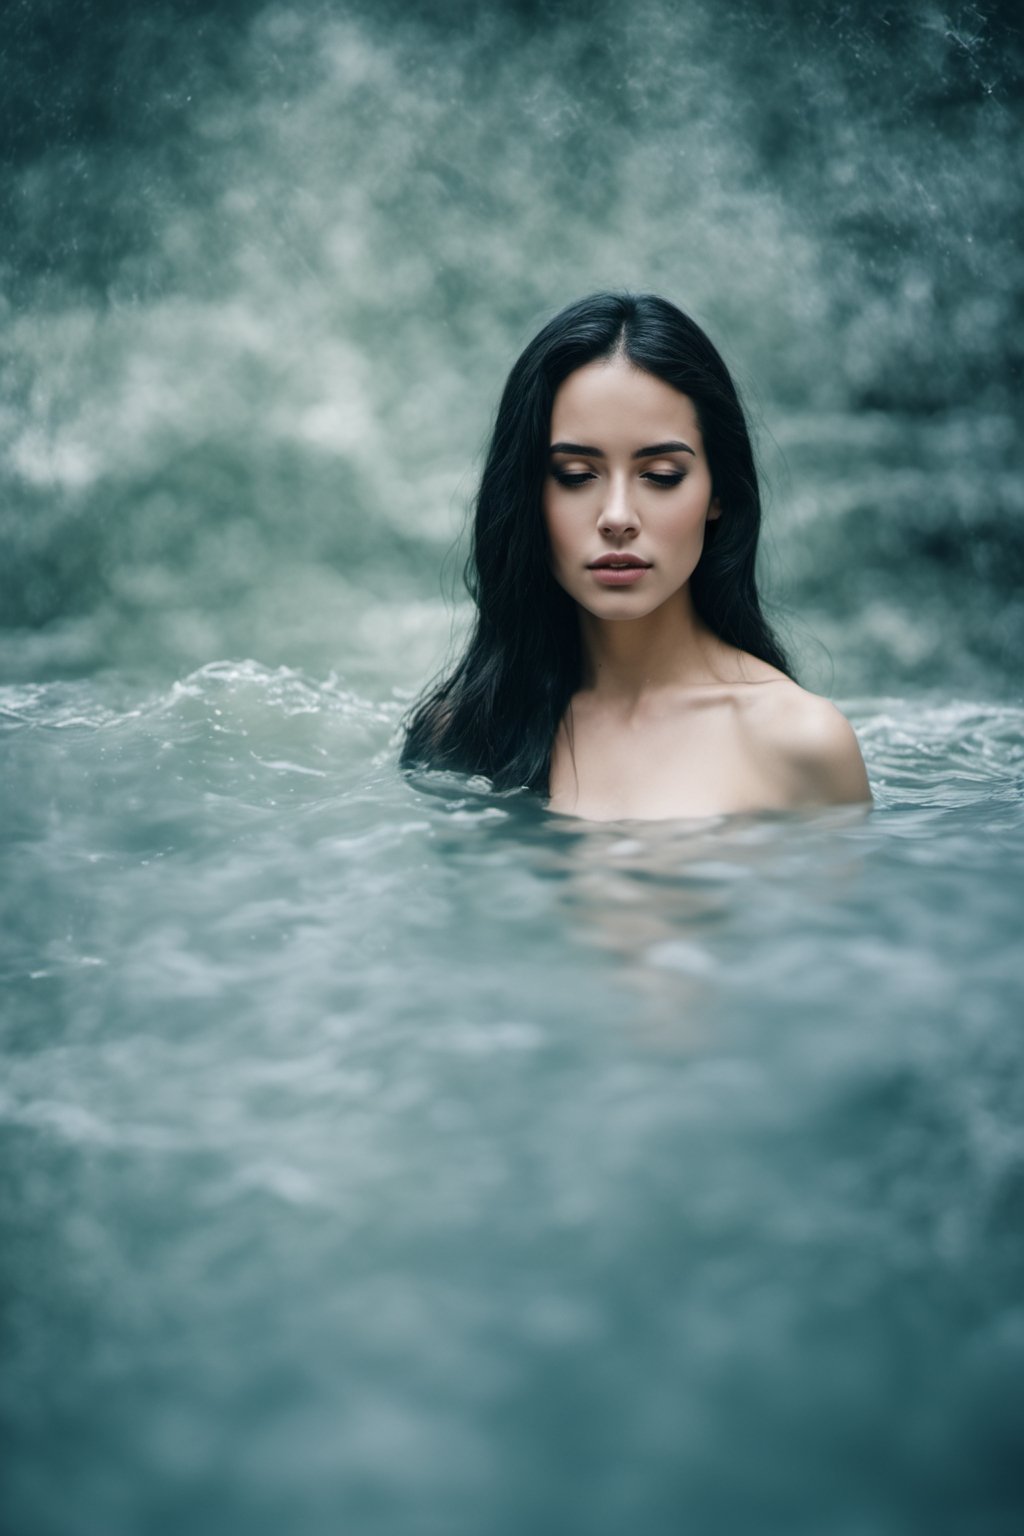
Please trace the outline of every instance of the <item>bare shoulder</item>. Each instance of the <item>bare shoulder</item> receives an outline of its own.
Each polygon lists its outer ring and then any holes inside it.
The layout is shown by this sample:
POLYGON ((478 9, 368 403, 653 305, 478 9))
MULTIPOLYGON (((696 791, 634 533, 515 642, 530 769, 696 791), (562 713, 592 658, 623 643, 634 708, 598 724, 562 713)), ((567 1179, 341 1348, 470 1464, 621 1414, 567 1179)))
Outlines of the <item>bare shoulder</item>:
POLYGON ((838 708, 827 699, 808 691, 780 673, 751 690, 751 706, 746 712, 748 724, 758 747, 779 764, 792 788, 794 804, 836 804, 872 801, 864 762, 854 728, 838 708))

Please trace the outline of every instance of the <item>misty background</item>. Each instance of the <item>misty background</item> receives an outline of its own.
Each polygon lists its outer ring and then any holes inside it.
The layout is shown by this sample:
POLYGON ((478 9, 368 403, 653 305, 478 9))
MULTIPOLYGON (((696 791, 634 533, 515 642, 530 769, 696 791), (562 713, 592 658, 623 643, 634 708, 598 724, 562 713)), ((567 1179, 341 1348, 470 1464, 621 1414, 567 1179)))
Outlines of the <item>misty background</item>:
POLYGON ((466 613, 458 545, 501 385, 515 355, 544 318, 573 297, 603 285, 655 290, 689 310, 720 345, 750 406, 769 490, 762 584, 807 685, 840 695, 928 690, 997 699, 1017 695, 1024 628, 1021 447, 1017 429, 1022 345, 1020 26, 1010 5, 714 3, 697 0, 492 4, 125 4, 23 0, 6 6, 0 53, 2 123, 0 456, 0 665, 11 680, 90 674, 109 667, 172 676, 225 656, 337 674, 357 687, 415 689, 440 662, 466 613))

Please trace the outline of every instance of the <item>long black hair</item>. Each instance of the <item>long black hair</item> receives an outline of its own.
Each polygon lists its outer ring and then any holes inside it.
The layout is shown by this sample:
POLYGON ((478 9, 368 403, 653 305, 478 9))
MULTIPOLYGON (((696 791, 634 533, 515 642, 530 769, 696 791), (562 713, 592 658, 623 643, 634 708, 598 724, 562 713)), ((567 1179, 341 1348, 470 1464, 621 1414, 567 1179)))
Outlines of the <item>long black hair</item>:
POLYGON ((689 397, 695 406, 721 517, 708 522, 703 552, 689 582, 696 614, 723 640, 793 675, 784 653, 762 612, 755 581, 755 561, 761 518, 761 498, 747 422, 728 368, 706 334, 676 306, 653 294, 599 291, 564 308, 541 329, 514 364, 502 395, 475 505, 472 542, 462 577, 477 609, 474 627, 464 654, 447 677, 424 693, 407 714, 399 766, 437 768, 487 776, 497 790, 525 787, 547 794, 551 754, 558 727, 583 674, 577 605, 552 576, 541 499, 549 462, 550 421, 555 392, 570 373, 591 362, 622 350, 631 362, 689 397))

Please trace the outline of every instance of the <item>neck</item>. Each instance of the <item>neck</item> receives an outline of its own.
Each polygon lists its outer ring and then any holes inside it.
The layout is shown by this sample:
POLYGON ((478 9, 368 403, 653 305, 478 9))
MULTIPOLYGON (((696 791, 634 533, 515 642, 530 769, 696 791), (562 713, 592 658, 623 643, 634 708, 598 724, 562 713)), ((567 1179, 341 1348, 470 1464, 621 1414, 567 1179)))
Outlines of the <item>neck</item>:
POLYGON ((722 646, 695 613, 688 586, 649 615, 631 620, 605 620, 579 608, 583 661, 582 687, 610 704, 631 707, 664 688, 701 684, 715 679, 714 654, 722 646))

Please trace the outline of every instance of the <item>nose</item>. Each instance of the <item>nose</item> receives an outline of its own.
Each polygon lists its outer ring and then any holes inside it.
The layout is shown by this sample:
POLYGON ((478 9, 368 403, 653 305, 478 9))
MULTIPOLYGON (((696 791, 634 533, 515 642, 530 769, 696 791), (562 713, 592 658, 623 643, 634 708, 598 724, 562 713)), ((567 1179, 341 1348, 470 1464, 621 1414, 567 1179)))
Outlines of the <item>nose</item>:
POLYGON ((638 520, 629 498, 627 486, 623 478, 616 476, 609 481, 607 493, 600 511, 598 526, 602 534, 619 537, 638 530, 638 520))

